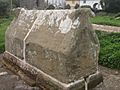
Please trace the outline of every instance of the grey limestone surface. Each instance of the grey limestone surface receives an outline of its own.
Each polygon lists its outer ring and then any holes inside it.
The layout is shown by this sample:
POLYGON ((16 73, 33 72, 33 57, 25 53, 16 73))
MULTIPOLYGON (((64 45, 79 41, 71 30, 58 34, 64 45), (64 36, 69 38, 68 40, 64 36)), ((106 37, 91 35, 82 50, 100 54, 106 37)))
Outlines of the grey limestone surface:
POLYGON ((33 66, 34 66, 47 74, 57 79, 62 82, 67 83, 68 83, 81 79, 81 77, 85 77, 96 72, 97 70, 97 65, 99 50, 99 42, 95 33, 92 29, 92 25, 89 22, 90 17, 92 16, 92 12, 88 9, 68 10, 29 10, 21 9, 19 16, 15 18, 8 29, 6 33, 6 51, 14 55, 27 63, 28 63, 33 66))

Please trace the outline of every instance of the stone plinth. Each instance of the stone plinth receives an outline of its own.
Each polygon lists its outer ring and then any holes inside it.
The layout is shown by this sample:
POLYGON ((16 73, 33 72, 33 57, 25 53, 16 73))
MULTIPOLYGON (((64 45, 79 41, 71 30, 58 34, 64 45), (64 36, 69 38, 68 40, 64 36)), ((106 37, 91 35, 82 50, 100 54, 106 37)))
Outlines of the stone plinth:
MULTIPOLYGON (((92 28, 92 26, 89 22, 89 17, 93 16, 91 11, 89 9, 67 10, 27 10, 21 9, 20 13, 18 17, 14 19, 7 31, 6 34, 6 51, 4 54, 4 59, 3 61, 6 66, 10 69, 16 73, 26 81, 32 85, 37 85, 46 90, 84 90, 86 86, 85 85, 87 78, 90 79, 89 76, 96 74, 92 77, 96 77, 97 68, 99 49, 99 42, 97 37, 95 33, 92 28), (15 66, 17 68, 17 72, 15 68, 15 66)), ((92 87, 97 85, 95 83, 92 87)), ((101 82, 101 80, 100 80, 96 83, 101 82)), ((99 76, 98 78, 95 79, 99 79, 99 76)), ((91 80, 94 81, 94 79, 91 80)))

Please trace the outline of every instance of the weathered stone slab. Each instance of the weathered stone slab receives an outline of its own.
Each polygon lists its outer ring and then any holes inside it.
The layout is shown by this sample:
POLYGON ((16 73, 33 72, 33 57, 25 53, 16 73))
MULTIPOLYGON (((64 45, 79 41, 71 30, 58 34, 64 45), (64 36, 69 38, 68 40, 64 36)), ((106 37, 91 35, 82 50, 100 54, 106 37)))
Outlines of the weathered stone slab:
POLYGON ((40 10, 39 15, 34 24, 31 32, 26 40, 26 61, 32 65, 35 66, 45 72, 59 80, 63 82, 68 83, 79 79, 83 76, 87 76, 95 72, 96 72, 97 57, 99 45, 97 39, 94 32, 90 29, 92 29, 90 24, 89 24, 87 19, 89 18, 88 13, 89 15, 88 11, 80 11, 70 10, 66 11, 64 10, 58 11, 54 10, 56 11, 45 11, 47 12, 41 11, 40 10))
POLYGON ((14 18, 14 19, 6 32, 5 43, 6 43, 5 46, 6 51, 8 51, 13 54, 17 56, 22 59, 23 59, 23 41, 26 35, 29 31, 34 21, 35 21, 37 12, 35 12, 31 10, 32 11, 26 11, 28 10, 21 9, 20 13, 18 17, 19 18, 14 18))
MULTIPOLYGON (((95 33, 92 29, 92 26, 89 20, 92 15, 92 13, 89 9, 67 10, 26 10, 22 9, 18 17, 16 17, 8 29, 6 33, 6 51, 4 55, 4 58, 9 61, 9 59, 13 61, 10 62, 18 63, 17 66, 18 66, 24 71, 24 67, 26 72, 28 76, 32 75, 26 71, 27 69, 30 73, 30 68, 27 67, 27 65, 40 71, 40 73, 45 73, 42 76, 43 84, 39 84, 43 86, 44 86, 44 82, 46 85, 48 81, 49 82, 49 79, 44 78, 45 76, 50 77, 50 82, 54 84, 51 85, 56 85, 56 87, 62 85, 62 90, 67 86, 67 90, 78 90, 74 88, 84 88, 84 84, 81 84, 85 81, 84 80, 79 83, 79 81, 81 81, 81 78, 87 77, 97 71, 98 56, 99 50, 99 42, 95 33), (82 87, 76 87, 80 85, 82 87), (71 86, 71 82, 72 84, 74 86, 71 86), (60 84, 56 84, 56 82, 58 83, 60 84)), ((37 73, 34 79, 39 81, 39 80, 41 76, 37 73)), ((17 70, 17 74, 22 76, 20 70, 19 74, 17 70)), ((24 78, 24 73, 23 74, 22 72, 23 76, 24 78)), ((53 90, 55 90, 54 87, 53 90)), ((49 83, 48 85, 49 88, 49 83)))

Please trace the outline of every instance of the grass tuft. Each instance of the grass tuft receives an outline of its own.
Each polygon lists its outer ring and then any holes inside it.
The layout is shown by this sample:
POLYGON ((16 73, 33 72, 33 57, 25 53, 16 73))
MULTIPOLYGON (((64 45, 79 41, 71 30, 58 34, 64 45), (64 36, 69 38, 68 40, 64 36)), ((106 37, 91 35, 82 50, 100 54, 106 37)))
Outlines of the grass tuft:
POLYGON ((116 26, 120 26, 120 19, 116 19, 115 17, 109 16, 97 16, 93 18, 92 17, 91 22, 95 24, 105 25, 116 26))
POLYGON ((12 17, 8 17, 10 18, 4 18, 0 19, 0 53, 4 52, 5 48, 5 32, 7 28, 12 20, 12 17))

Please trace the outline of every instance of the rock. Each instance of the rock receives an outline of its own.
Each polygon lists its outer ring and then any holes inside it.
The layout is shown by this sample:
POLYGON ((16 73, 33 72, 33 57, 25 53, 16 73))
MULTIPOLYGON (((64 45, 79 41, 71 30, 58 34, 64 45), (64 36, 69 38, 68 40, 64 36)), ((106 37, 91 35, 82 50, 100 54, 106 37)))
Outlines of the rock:
MULTIPOLYGON (((82 88, 82 84, 81 79, 84 83, 83 77, 87 77, 97 72, 97 68, 99 49, 99 42, 97 37, 95 33, 92 28, 92 26, 89 22, 90 16, 92 16, 90 9, 67 10, 26 10, 22 9, 20 12, 19 17, 14 20, 11 24, 6 33, 6 51, 4 54, 4 59, 7 60, 3 62, 10 62, 5 64, 23 78, 24 77, 23 79, 27 79, 31 82, 30 78, 24 76, 24 74, 31 77, 33 80, 34 84, 39 82, 36 81, 40 74, 43 81, 42 82, 49 85, 48 81, 49 82, 53 84, 53 86, 59 87, 63 89, 67 89, 71 90, 70 88, 77 90, 77 86, 81 85, 82 88), (13 68, 14 65, 18 66, 17 69, 13 68), (13 64, 13 66, 8 65, 6 64, 13 64), (17 72, 21 71, 24 73, 19 73, 17 72), (33 74, 34 78, 32 78, 33 74)), ((52 85, 49 86, 50 90, 52 90, 52 85)))
POLYGON ((103 75, 100 73, 98 72, 96 73, 92 75, 91 75, 87 78, 88 88, 93 88, 97 86, 98 85, 103 82, 103 75))
POLYGON ((119 75, 119 72, 117 71, 116 70, 115 75, 119 75))

